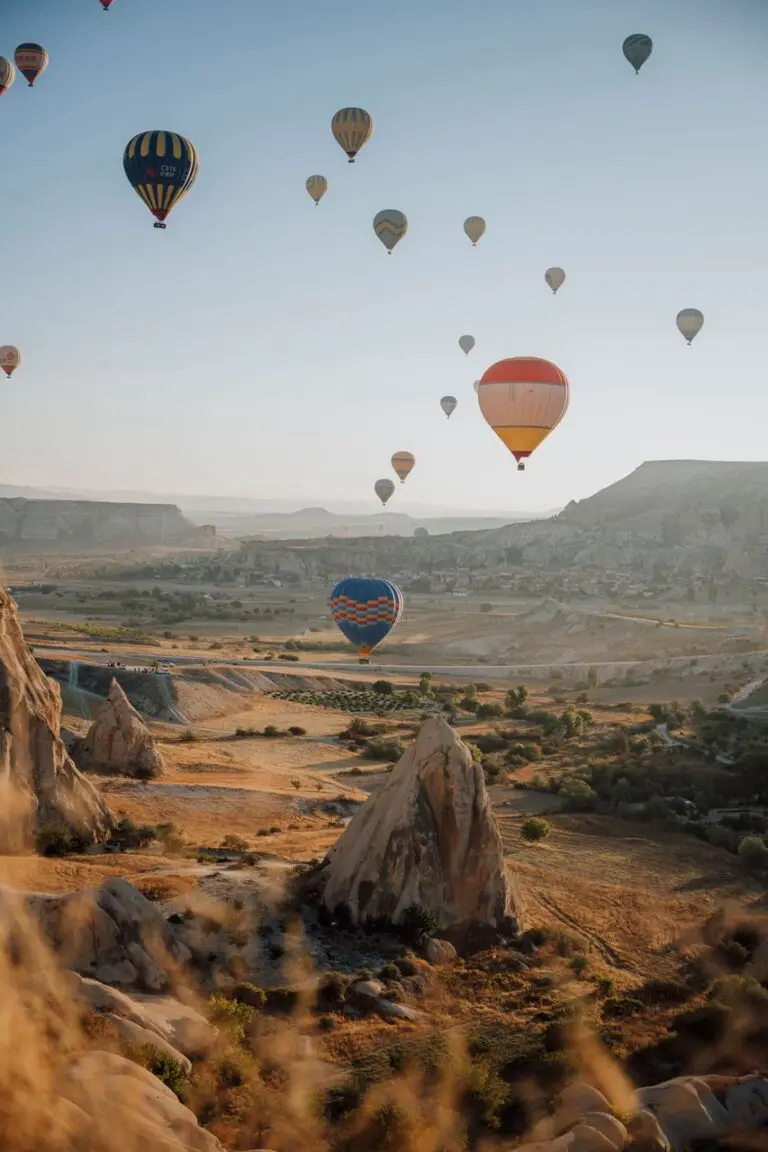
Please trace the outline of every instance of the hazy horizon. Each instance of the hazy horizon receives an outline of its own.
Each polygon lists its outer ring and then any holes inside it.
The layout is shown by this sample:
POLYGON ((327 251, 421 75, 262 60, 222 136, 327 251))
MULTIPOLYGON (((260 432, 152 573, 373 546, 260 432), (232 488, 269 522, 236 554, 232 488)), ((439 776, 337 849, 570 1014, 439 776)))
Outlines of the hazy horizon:
POLYGON ((759 459, 768 404, 759 376, 762 270, 768 251, 762 204, 766 162, 754 143, 754 113, 768 97, 761 55, 768 14, 749 0, 683 0, 679 3, 545 0, 535 7, 495 0, 473 7, 447 0, 435 16, 395 0, 384 48, 379 15, 340 0, 330 12, 302 0, 291 6, 211 5, 208 0, 117 0, 106 17, 91 0, 64 14, 58 0, 9 0, 0 19, 0 54, 31 38, 46 45, 51 65, 31 92, 20 76, 0 104, 6 153, 3 252, 9 274, 0 341, 19 345, 25 361, 3 391, 0 468, 7 484, 121 490, 287 501, 298 507, 357 502, 376 508, 371 489, 396 449, 413 450, 418 466, 386 508, 412 515, 412 507, 545 513, 606 487, 649 458, 759 459), (496 359, 521 353, 551 357, 570 376, 573 398, 566 418, 521 474, 477 410, 472 382, 496 359), (162 126, 188 135, 200 151, 200 179, 160 234, 124 177, 121 152, 133 133, 162 126), (346 103, 367 107, 375 122, 374 137, 351 168, 329 132, 331 114, 346 103), (374 212, 392 206, 407 212, 409 232, 390 259, 372 233, 374 212), (654 55, 636 77, 620 51, 632 31, 653 36, 654 55), (705 327, 689 349, 674 326, 684 306, 703 310, 705 327), (489 230, 474 250, 462 232, 463 218, 483 214, 489 230), (314 171, 328 176, 329 193, 316 209, 303 184, 314 171), (248 44, 242 67, 227 67, 212 45, 248 44), (554 298, 542 278, 552 263, 565 267, 567 282, 554 298), (460 405, 448 422, 437 404, 448 391, 460 405), (456 345, 463 332, 478 340, 469 358, 456 345))

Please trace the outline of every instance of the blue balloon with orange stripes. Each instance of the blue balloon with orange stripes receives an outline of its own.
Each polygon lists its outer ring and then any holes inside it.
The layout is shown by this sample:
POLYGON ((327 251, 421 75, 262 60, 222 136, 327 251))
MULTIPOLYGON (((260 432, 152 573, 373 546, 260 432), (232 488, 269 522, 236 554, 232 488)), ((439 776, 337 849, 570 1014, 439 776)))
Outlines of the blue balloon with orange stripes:
POLYGON ((155 228, 166 229, 165 221, 172 210, 189 190, 197 177, 199 164, 197 151, 189 140, 177 133, 161 130, 144 132, 137 135, 128 143, 123 156, 124 171, 132 186, 155 217, 155 228))
POLYGON ((357 647, 361 659, 366 659, 377 645, 386 637, 400 618, 403 608, 403 594, 393 582, 384 579, 361 577, 346 577, 333 588, 329 602, 333 619, 344 636, 357 647))

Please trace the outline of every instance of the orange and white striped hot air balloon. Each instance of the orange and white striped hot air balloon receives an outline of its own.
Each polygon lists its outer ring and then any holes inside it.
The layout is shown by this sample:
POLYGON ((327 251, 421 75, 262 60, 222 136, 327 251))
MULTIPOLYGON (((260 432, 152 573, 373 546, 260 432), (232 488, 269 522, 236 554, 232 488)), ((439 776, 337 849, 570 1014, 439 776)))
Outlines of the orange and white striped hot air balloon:
POLYGON ((561 421, 567 411, 569 400, 569 384, 566 376, 554 363, 535 357, 516 357, 496 362, 482 376, 477 387, 478 401, 483 416, 518 462, 518 470, 525 470, 524 461, 561 421))
POLYGON ((394 454, 391 459, 392 467, 403 484, 412 470, 415 464, 415 458, 410 452, 404 451, 399 451, 394 454))

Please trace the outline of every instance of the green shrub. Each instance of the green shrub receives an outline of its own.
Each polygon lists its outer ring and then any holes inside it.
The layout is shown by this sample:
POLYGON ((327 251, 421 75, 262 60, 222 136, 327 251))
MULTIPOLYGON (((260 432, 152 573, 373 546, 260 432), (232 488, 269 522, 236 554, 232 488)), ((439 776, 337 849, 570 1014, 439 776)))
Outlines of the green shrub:
POLYGON ((495 702, 481 703, 477 709, 477 715, 478 719, 484 719, 497 718, 503 715, 503 710, 501 705, 495 702))
POLYGON ((367 759, 377 761, 398 761, 405 751, 405 747, 401 740, 394 737, 388 738, 375 738, 367 740, 363 749, 363 756, 367 759))
POLYGON ((413 943, 419 945, 435 933, 437 929, 437 916, 432 910, 416 904, 407 907, 404 911, 399 926, 403 934, 413 943))
POLYGON ((306 729, 302 727, 297 725, 293 725, 288 728, 288 732, 293 736, 298 737, 307 735, 306 729))
POLYGON ((759 870, 768 868, 768 848, 762 838, 758 836, 746 836, 741 841, 738 847, 738 853, 739 857, 746 867, 751 870, 759 870))
POLYGON ((385 680, 377 680, 371 686, 373 692, 382 695, 388 695, 390 696, 394 694, 394 688, 392 682, 385 680))
POLYGON ((242 1043, 245 1038, 246 1029, 251 1019, 251 1006, 239 1000, 226 998, 218 995, 213 995, 209 1001, 210 1017, 211 1021, 227 1032, 236 1043, 242 1043))
POLYGON ((578 975, 582 974, 587 968, 589 964, 587 956, 582 953, 578 953, 571 958, 569 967, 578 975))
POLYGON ((136 824, 131 817, 123 817, 113 828, 109 843, 122 849, 139 849, 145 847, 157 838, 157 827, 148 825, 144 826, 136 824))
POLYGON ((267 998, 266 993, 262 988, 247 982, 242 982, 235 985, 232 995, 234 1000, 256 1010, 261 1009, 264 1005, 267 998))
POLYGON ((36 847, 39 854, 48 857, 62 857, 70 854, 84 852, 88 842, 80 835, 69 828, 53 826, 39 829, 36 836, 36 847))
POLYGON ((243 852, 247 851, 249 847, 248 842, 241 837, 235 834, 229 833, 223 839, 220 845, 221 850, 243 852))
POLYGON ((176 1095, 179 1099, 183 1101, 188 1082, 183 1066, 176 1060, 150 1045, 144 1045, 135 1053, 136 1061, 149 1071, 176 1095))
POLYGON ((549 822, 542 818, 538 817, 529 817, 523 824, 521 830, 521 834, 524 839, 530 842, 538 842, 548 837, 552 831, 552 827, 549 822))

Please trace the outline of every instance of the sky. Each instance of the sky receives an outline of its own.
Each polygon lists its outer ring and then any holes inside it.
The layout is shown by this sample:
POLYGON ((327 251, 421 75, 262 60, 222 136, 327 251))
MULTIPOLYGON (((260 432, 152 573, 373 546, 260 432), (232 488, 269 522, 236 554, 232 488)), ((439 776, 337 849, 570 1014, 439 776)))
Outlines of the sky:
POLYGON ((0 54, 11 56, 19 41, 38 41, 50 52, 50 66, 31 91, 21 76, 0 101, 0 253, 0 343, 18 344, 25 359, 12 380, 0 383, 0 483, 285 498, 299 503, 367 499, 397 449, 415 453, 417 466, 387 508, 408 512, 408 503, 541 512, 589 495, 650 459, 764 459, 768 410, 763 364, 768 247, 765 50, 768 8, 762 0, 452 0, 390 0, 385 8, 359 0, 116 0, 106 15, 96 0, 4 0, 0 6, 0 54), (572 399, 565 419, 521 472, 479 413, 472 383, 493 361, 518 354, 551 358, 569 377, 572 399), (133 134, 160 127, 190 137, 201 155, 198 181, 161 232, 123 174, 122 151, 133 134), (330 134, 331 115, 347 104, 365 107, 374 119, 374 135, 352 167, 330 134), (381 208, 400 208, 410 220, 408 234, 390 258, 371 228, 381 208), (652 36, 655 50, 638 77, 621 54, 623 38, 637 31, 652 36), (706 325, 690 349, 675 328, 675 315, 685 306, 702 309, 706 325), (461 229, 466 215, 485 216, 488 232, 474 249, 461 229), (316 209, 304 187, 313 172, 326 175, 330 190, 316 209), (555 298, 542 279, 548 265, 564 266, 568 280, 555 298), (438 407, 447 392, 460 402, 449 422, 438 407), (469 358, 457 346, 464 332, 477 338, 469 358))

